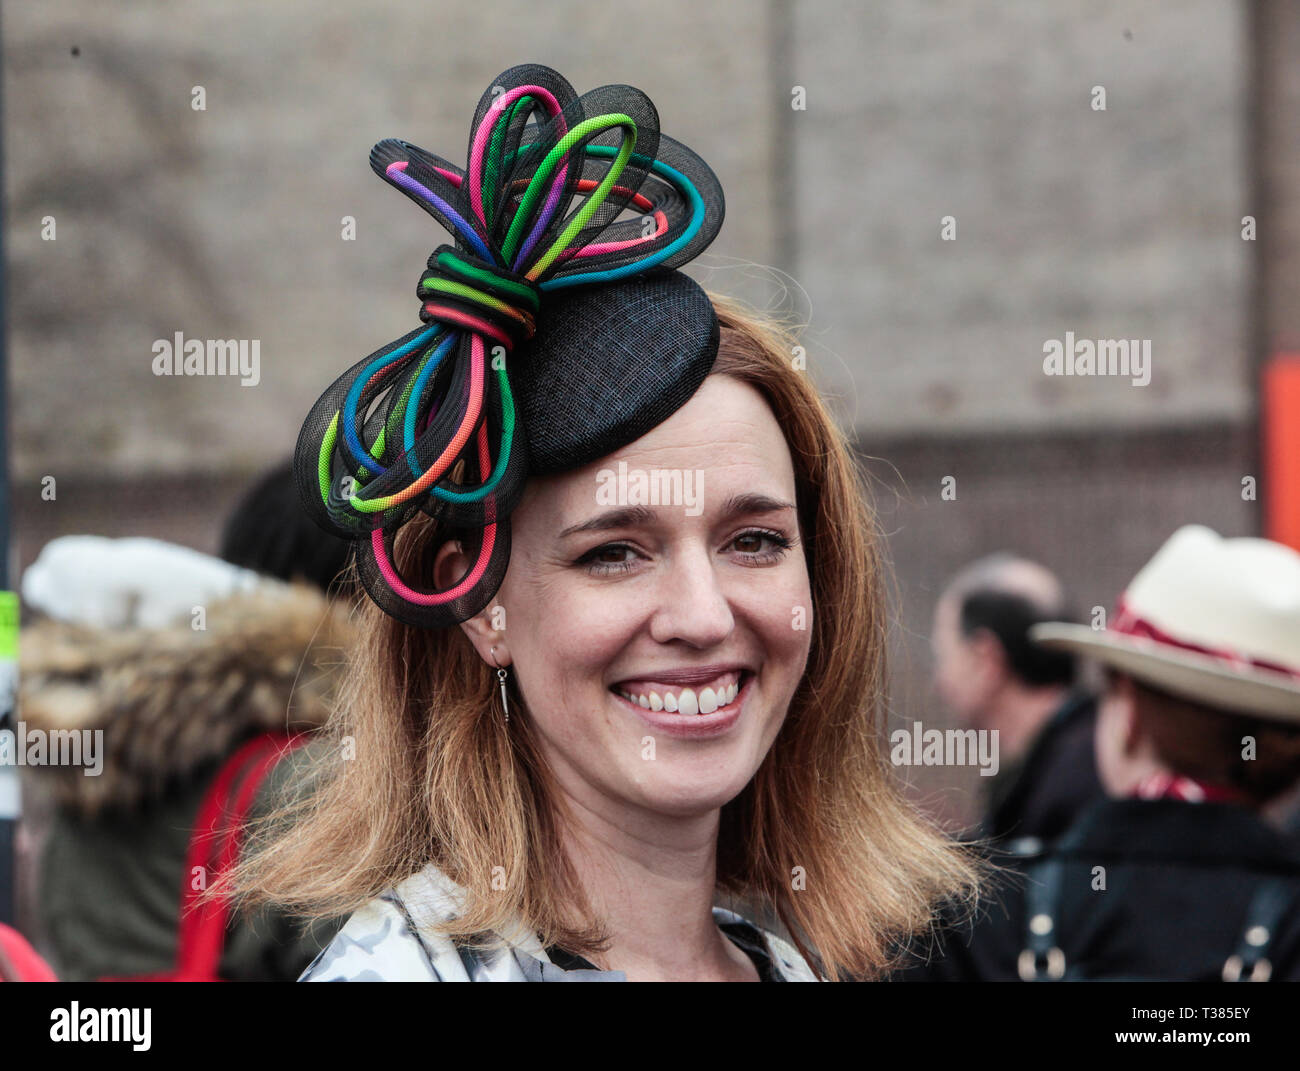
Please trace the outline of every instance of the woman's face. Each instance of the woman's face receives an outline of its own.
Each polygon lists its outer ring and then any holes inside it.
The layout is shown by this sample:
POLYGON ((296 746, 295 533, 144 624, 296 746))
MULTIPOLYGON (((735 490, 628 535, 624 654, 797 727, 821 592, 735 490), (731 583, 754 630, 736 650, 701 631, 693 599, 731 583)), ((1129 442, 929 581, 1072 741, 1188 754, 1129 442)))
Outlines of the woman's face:
POLYGON ((1100 699, 1094 739, 1094 750, 1099 780, 1108 795, 1115 797, 1127 796, 1135 789, 1144 776, 1159 769, 1149 740, 1136 732, 1135 693, 1131 680, 1122 674, 1112 678, 1100 699))
POLYGON ((711 375, 686 405, 635 443, 578 471, 532 480, 512 519, 512 561, 493 605, 504 607, 505 629, 493 633, 481 618, 466 626, 484 660, 509 661, 551 767, 567 794, 595 807, 616 804, 684 817, 716 809, 742 792, 775 739, 805 669, 811 640, 811 592, 795 509, 795 480, 789 450, 771 410, 754 388, 726 375, 711 375))

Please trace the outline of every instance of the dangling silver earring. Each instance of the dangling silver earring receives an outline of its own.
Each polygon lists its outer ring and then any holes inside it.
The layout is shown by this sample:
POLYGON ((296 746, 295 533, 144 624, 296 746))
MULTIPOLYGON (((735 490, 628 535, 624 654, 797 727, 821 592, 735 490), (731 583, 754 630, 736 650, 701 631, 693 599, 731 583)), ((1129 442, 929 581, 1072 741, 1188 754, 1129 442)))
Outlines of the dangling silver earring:
POLYGON ((495 653, 497 647, 493 646, 491 652, 494 662, 497 666, 497 674, 501 692, 501 697, 503 706, 505 713, 505 721, 508 725, 509 719, 509 715, 507 693, 506 688, 507 674, 507 670, 501 666, 497 661, 495 653))

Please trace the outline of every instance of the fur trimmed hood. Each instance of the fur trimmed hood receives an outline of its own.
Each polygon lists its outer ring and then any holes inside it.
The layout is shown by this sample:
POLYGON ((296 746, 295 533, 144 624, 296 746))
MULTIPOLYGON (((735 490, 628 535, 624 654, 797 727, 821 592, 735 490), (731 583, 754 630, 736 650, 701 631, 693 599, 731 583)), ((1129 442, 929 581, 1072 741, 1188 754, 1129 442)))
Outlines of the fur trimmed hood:
POLYGON ((320 591, 303 584, 268 584, 209 605, 203 629, 192 628, 190 617, 164 628, 101 629, 44 619, 20 631, 18 718, 31 730, 103 729, 103 770, 98 776, 87 776, 79 766, 28 766, 60 804, 90 817, 104 808, 134 808, 155 798, 203 765, 225 757, 244 739, 255 732, 313 729, 327 721, 344 669, 345 652, 352 635, 348 602, 329 603, 320 591))

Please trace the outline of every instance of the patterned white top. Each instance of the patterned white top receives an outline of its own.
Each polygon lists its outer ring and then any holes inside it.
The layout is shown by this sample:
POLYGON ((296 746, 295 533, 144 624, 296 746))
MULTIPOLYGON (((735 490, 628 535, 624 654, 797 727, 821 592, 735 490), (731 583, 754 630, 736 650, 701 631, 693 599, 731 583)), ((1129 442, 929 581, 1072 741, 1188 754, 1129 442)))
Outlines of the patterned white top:
MULTIPOLYGON (((298 979, 307 981, 626 981, 625 972, 598 970, 578 959, 561 966, 541 945, 536 936, 520 928, 500 947, 483 951, 459 946, 446 936, 430 931, 429 922, 449 918, 456 910, 460 889, 431 865, 392 888, 354 913, 298 979)), ((753 959, 764 981, 822 981, 791 944, 749 922, 737 913, 715 906, 712 915, 723 932, 753 959)))

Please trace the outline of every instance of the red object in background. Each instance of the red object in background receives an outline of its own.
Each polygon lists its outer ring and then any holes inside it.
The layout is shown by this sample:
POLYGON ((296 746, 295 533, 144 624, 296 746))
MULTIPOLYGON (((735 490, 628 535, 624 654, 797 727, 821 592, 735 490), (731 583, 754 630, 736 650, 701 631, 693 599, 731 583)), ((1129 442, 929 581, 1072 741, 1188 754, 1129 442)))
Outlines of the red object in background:
POLYGON ((214 877, 228 873, 237 862, 242 832, 260 786, 278 761, 294 748, 306 742, 307 734, 266 733, 250 739, 223 764, 202 802, 191 839, 182 885, 176 967, 156 974, 100 977, 98 981, 171 982, 219 982, 218 969, 225 941, 231 906, 227 899, 200 901, 202 890, 193 888, 192 876, 197 868, 214 877))
POLYGON ((0 922, 0 981, 39 982, 54 982, 58 980, 54 972, 19 932, 0 922))
POLYGON ((1267 362, 1263 370, 1261 395, 1264 478, 1262 487, 1265 509, 1265 534, 1267 538, 1300 550, 1300 354, 1279 354, 1267 362))

